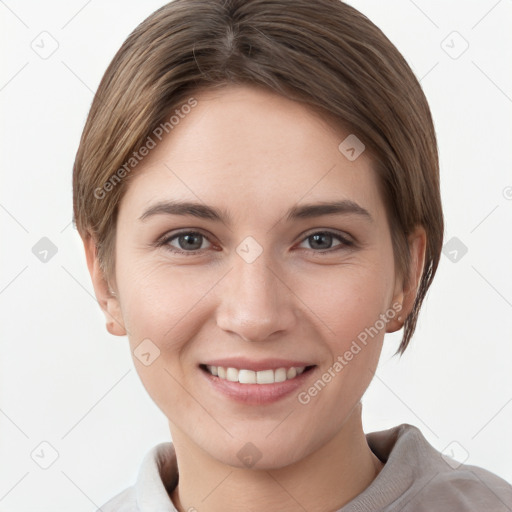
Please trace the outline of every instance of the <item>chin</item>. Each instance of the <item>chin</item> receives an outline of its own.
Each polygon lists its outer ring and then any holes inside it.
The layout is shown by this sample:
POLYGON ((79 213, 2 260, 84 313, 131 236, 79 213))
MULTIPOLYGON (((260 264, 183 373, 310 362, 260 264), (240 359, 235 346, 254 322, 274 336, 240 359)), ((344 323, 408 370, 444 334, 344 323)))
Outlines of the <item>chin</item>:
POLYGON ((289 436, 276 436, 275 439, 265 438, 266 434, 254 436, 247 435, 230 438, 228 442, 221 442, 215 441, 213 446, 208 446, 204 447, 211 457, 224 464, 240 469, 267 470, 277 470, 291 465, 299 461, 308 454, 304 441, 298 443, 289 436))

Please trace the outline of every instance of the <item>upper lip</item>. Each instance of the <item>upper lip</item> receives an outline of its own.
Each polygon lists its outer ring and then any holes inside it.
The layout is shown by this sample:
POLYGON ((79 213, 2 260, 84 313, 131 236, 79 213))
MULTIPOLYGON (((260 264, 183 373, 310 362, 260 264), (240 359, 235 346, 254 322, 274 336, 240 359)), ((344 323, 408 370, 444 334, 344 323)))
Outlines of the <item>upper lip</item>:
POLYGON ((272 369, 296 367, 302 367, 313 366, 311 362, 307 362, 288 359, 283 359, 271 358, 259 360, 253 360, 245 358, 227 358, 223 359, 217 359, 204 362, 203 364, 209 366, 218 366, 226 368, 246 369, 254 371, 260 371, 272 369))

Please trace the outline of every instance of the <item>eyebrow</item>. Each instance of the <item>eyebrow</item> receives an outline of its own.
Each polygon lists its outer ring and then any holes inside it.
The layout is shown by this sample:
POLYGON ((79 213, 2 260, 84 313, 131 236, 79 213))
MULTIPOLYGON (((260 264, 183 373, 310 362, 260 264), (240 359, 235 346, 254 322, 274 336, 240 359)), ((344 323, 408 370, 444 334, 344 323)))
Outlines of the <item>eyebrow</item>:
MULTIPOLYGON (((231 225, 231 218, 229 214, 226 210, 199 203, 188 201, 167 201, 161 201, 149 207, 139 218, 140 221, 144 221, 150 217, 157 215, 168 215, 193 216, 202 219, 211 220, 223 223, 227 225, 231 225)), ((341 200, 339 201, 314 203, 314 204, 297 205, 289 209, 285 216, 288 222, 299 219, 305 219, 318 217, 326 215, 349 215, 354 214, 366 218, 368 221, 373 222, 373 218, 367 210, 351 200, 341 200)))

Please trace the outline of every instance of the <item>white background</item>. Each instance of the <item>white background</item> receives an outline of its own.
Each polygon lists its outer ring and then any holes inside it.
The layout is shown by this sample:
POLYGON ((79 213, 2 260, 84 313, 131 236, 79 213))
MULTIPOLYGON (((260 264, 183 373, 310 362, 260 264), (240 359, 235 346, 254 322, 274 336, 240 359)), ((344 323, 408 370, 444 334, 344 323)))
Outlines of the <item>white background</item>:
MULTIPOLYGON (((0 511, 91 512, 134 481, 142 457, 155 443, 170 440, 166 419, 147 395, 135 371, 126 339, 113 337, 104 329, 104 318, 94 298, 79 236, 72 226, 71 169, 82 129, 94 93, 111 58, 132 29, 164 2, 158 1, 0 1, 2 64, 0 70, 2 185, 0 195, 0 218, 2 226, 2 258, 0 282, 1 337, 0 378, 0 511), (40 468, 30 456, 43 440, 51 444, 60 456, 47 470, 40 468), (30 46, 44 30, 59 43, 56 52, 44 60, 30 46), (57 254, 44 264, 31 251, 40 238, 47 237, 59 248, 57 254)), ((418 426, 431 444, 442 452, 455 439, 455 457, 485 468, 512 482, 512 374, 510 369, 512 358, 512 69, 512 2, 508 0, 453 1, 397 0, 350 1, 378 25, 405 56, 422 85, 430 103, 439 140, 446 233, 445 242, 456 236, 469 250, 455 263, 443 254, 438 273, 424 305, 414 339, 402 359, 392 356, 399 343, 399 334, 388 335, 378 371, 363 401, 365 432, 407 423, 418 426), (463 40, 451 32, 457 31, 470 45, 456 60, 448 54, 462 50, 463 40)))

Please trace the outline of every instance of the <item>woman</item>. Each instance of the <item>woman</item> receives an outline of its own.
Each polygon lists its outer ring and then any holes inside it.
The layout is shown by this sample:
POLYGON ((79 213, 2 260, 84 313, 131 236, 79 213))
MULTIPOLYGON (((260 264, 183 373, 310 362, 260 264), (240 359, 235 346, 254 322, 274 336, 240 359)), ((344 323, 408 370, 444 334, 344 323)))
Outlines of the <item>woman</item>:
POLYGON ((335 511, 511 510, 512 486, 483 468, 455 464, 430 446, 417 428, 407 424, 365 435, 361 421, 361 399, 376 369, 385 333, 405 329, 398 353, 403 353, 413 335, 420 307, 436 272, 444 236, 436 139, 428 104, 415 76, 399 52, 373 23, 353 8, 337 0, 177 0, 156 11, 130 35, 110 64, 94 99, 77 154, 73 177, 75 222, 84 243, 91 278, 110 333, 129 338, 135 365, 146 390, 168 419, 172 442, 157 445, 143 461, 137 482, 104 505, 102 511, 335 511))

